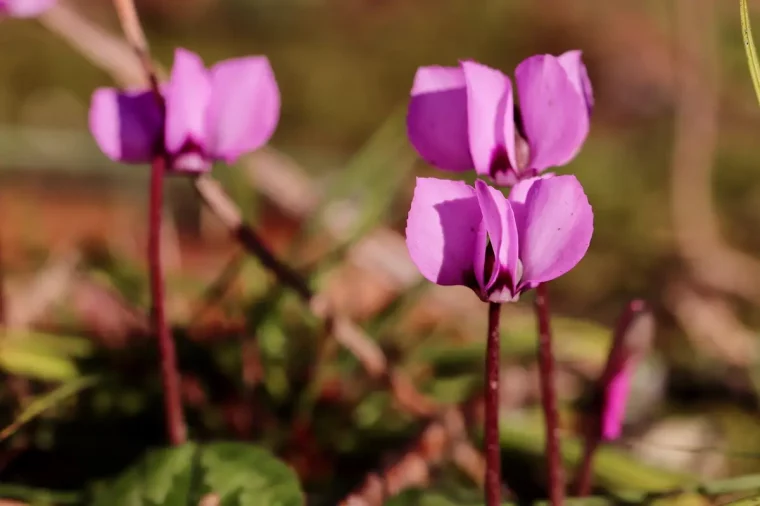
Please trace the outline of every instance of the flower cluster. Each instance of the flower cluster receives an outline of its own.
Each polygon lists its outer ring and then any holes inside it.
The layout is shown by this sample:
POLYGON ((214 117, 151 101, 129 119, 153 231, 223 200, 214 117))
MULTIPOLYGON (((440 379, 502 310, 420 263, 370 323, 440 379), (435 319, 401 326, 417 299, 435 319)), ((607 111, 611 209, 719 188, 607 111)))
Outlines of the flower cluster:
POLYGON ((100 149, 112 160, 129 163, 146 163, 158 155, 167 155, 169 171, 196 173, 209 171, 214 161, 220 160, 233 164, 241 155, 263 146, 272 135, 279 119, 280 107, 279 91, 268 59, 262 56, 231 59, 219 63, 207 70, 199 56, 185 49, 177 49, 169 81, 162 86, 162 97, 158 97, 150 90, 123 91, 112 88, 100 88, 94 92, 90 110, 90 129, 100 149))
POLYGON ((546 169, 566 164, 576 156, 588 134, 593 98, 590 81, 578 50, 559 55, 536 55, 521 62, 514 73, 520 106, 516 106, 510 79, 499 71, 472 61, 463 62, 457 67, 422 66, 415 76, 407 117, 407 127, 410 140, 422 158, 440 169, 451 171, 475 170, 478 175, 488 177, 499 185, 513 186, 508 198, 479 179, 474 188, 461 182, 423 178, 418 179, 407 223, 406 238, 410 255, 424 277, 440 285, 463 285, 472 288, 483 301, 503 302, 516 300, 522 292, 566 273, 582 259, 589 246, 593 230, 593 213, 581 185, 574 176, 538 175, 546 169))

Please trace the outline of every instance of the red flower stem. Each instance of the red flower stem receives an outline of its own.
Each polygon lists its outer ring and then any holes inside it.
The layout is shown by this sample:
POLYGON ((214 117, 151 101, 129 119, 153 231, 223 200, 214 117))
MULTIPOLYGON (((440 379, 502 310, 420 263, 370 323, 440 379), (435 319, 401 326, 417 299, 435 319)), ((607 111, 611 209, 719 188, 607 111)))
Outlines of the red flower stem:
POLYGON ((542 405, 545 417, 546 435, 546 453, 549 483, 549 495, 551 506, 562 506, 564 502, 564 471, 560 454, 559 433, 559 419, 555 384, 554 359, 552 351, 552 337, 550 323, 550 315, 548 293, 546 284, 539 284, 536 290, 535 307, 538 324, 538 355, 539 375, 542 405))
POLYGON ((171 444, 180 445, 186 442, 187 434, 183 413, 180 388, 180 379, 177 365, 175 345, 167 324, 165 310, 165 290, 163 268, 161 260, 161 231, 163 200, 163 188, 166 159, 162 154, 154 158, 151 169, 150 188, 148 254, 152 308, 152 326, 158 340, 161 364, 161 376, 163 386, 167 431, 171 444))
POLYGON ((593 480, 593 459, 602 437, 601 430, 604 405, 601 397, 604 390, 611 380, 615 372, 619 370, 626 358, 626 354, 632 351, 626 352, 626 344, 630 347, 637 343, 625 343, 629 330, 636 319, 648 309, 646 303, 640 299, 631 300, 619 318, 616 326, 612 344, 605 367, 597 382, 592 415, 589 419, 585 434, 583 457, 576 480, 576 493, 578 497, 586 497, 591 491, 593 480))
POLYGON ((577 497, 583 497, 588 496, 592 488, 593 476, 593 463, 595 454, 599 444, 600 439, 598 434, 598 430, 595 426, 597 422, 593 421, 590 429, 586 431, 584 445, 583 455, 577 477, 576 488, 576 493, 577 497))
MULTIPOLYGON (((166 424, 170 441, 174 445, 181 445, 187 441, 187 432, 183 413, 180 388, 180 377, 177 365, 175 345, 167 324, 165 310, 164 278, 161 257, 161 234, 164 174, 166 169, 166 157, 162 143, 152 163, 150 182, 148 256, 152 305, 152 327, 158 340, 161 365, 161 374, 164 393, 166 424)), ((165 105, 159 86, 159 82, 146 39, 133 0, 113 0, 124 33, 127 40, 139 59, 151 89, 159 106, 163 109, 165 105)))
POLYGON ((485 421, 484 431, 486 464, 485 481, 486 506, 499 506, 501 501, 501 450, 499 436, 499 382, 500 360, 500 328, 499 324, 501 304, 492 302, 489 304, 488 319, 488 330, 486 356, 485 391, 485 421))

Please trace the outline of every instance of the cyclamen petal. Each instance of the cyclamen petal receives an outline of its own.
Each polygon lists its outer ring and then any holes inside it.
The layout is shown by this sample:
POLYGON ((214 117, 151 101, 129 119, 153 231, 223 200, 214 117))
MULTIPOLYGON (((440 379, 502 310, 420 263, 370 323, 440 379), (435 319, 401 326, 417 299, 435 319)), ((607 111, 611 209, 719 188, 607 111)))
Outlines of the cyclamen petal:
POLYGON ((175 51, 175 58, 166 92, 166 147, 170 154, 179 154, 189 143, 198 147, 201 151, 205 153, 205 133, 206 129, 205 118, 211 96, 211 85, 208 74, 200 57, 194 53, 180 48, 175 51))
POLYGON ((422 158, 431 164, 443 170, 458 171, 472 170, 473 166, 468 137, 467 96, 464 72, 460 67, 447 67, 432 66, 419 68, 415 76, 407 116, 407 131, 410 141, 422 158))
POLYGON ((461 285, 471 287, 483 301, 504 302, 516 300, 522 292, 534 287, 538 282, 548 281, 565 273, 578 263, 587 250, 593 228, 593 214, 579 182, 572 176, 554 176, 527 181, 530 187, 522 203, 522 187, 512 202, 497 190, 478 180, 474 189, 462 182, 423 178, 418 178, 407 222, 406 241, 411 258, 425 278, 440 285, 461 285))
POLYGON ((524 229, 525 217, 525 204, 529 193, 535 182, 544 179, 550 178, 556 175, 553 173, 548 173, 543 175, 522 180, 516 183, 511 189, 509 193, 508 199, 510 202, 518 229, 524 229))
POLYGON ((507 77, 499 71, 474 62, 462 62, 461 66, 464 72, 467 86, 467 100, 469 143, 475 169, 478 174, 491 176, 497 171, 507 171, 516 166, 513 112, 514 107, 511 83, 507 77))
POLYGON ((183 49, 177 49, 169 81, 160 88, 165 101, 162 108, 150 91, 126 92, 104 88, 93 93, 90 114, 90 128, 100 149, 111 159, 128 163, 142 163, 161 153, 169 155, 169 170, 173 172, 200 172, 210 170, 213 160, 233 162, 243 154, 261 147, 271 137, 279 119, 280 99, 276 81, 268 61, 265 57, 238 58, 221 62, 207 71, 198 55, 183 49))
POLYGON ((497 294, 492 294, 487 298, 495 302, 501 302, 505 300, 493 300, 498 299, 511 300, 515 291, 516 281, 515 277, 518 261, 518 236, 513 212, 509 202, 501 192, 489 186, 481 180, 477 180, 475 185, 476 193, 485 226, 494 256, 494 264, 491 268, 491 274, 487 283, 480 283, 484 294, 488 294, 498 282, 502 287, 497 294), (501 293, 505 289, 507 290, 507 294, 501 293))
POLYGON ((571 270, 583 257, 588 249, 593 231, 593 211, 579 181, 574 176, 564 175, 534 180, 524 203, 523 219, 518 228, 520 252, 519 256, 523 265, 522 286, 529 288, 556 278, 571 270))
POLYGON ((89 126, 95 140, 102 152, 112 160, 127 163, 149 163, 160 145, 164 121, 161 110, 155 96, 150 91, 124 92, 110 88, 99 88, 93 93, 89 115, 89 126))
POLYGON ((515 74, 521 110, 523 130, 529 145, 529 168, 540 172, 549 167, 564 165, 574 158, 580 149, 588 133, 589 127, 588 108, 585 97, 578 89, 556 57, 549 55, 537 55, 523 61, 517 68, 515 74))
POLYGON ((21 18, 34 17, 40 15, 48 9, 52 7, 56 0, 0 0, 0 15, 6 15, 21 18))
POLYGON ((564 68, 577 91, 583 95, 586 103, 589 115, 593 112, 594 102, 593 91, 586 67, 582 60, 582 52, 579 50, 572 50, 564 53, 558 57, 558 61, 564 68))
POLYGON ((463 182, 443 180, 432 178, 418 178, 406 226, 406 239, 408 250, 413 261, 425 278, 434 283, 441 285, 469 285, 474 275, 473 268, 478 230, 482 221, 482 217, 474 189, 463 182))
POLYGON ((610 380, 606 386, 604 393, 602 402, 601 425, 601 439, 607 441, 611 441, 620 437, 625 416, 627 402, 630 389, 631 367, 623 367, 610 380))
POLYGON ((473 61, 463 61, 458 68, 446 67, 421 67, 416 74, 407 117, 407 128, 410 141, 423 159, 440 169, 458 171, 473 169, 479 174, 488 176, 499 185, 512 186, 522 179, 535 176, 549 167, 565 165, 576 156, 588 134, 590 113, 593 106, 593 94, 586 68, 581 59, 581 51, 573 50, 556 57, 551 55, 537 55, 523 61, 515 71, 520 110, 516 112, 513 88, 509 78, 499 71, 473 61))
POLYGON ((215 65, 210 69, 211 95, 205 120, 206 138, 206 149, 211 156, 232 163, 245 153, 257 149, 267 142, 275 130, 280 115, 280 95, 272 69, 266 57, 248 57, 228 60, 215 65))

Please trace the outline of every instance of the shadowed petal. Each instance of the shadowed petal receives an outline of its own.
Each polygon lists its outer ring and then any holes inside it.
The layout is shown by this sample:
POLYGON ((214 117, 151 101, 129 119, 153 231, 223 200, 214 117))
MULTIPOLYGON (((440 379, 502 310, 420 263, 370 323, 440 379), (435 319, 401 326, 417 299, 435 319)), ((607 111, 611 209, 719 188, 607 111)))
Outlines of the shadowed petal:
POLYGON ((52 6, 57 0, 0 0, 0 15, 7 15, 20 18, 33 17, 41 14, 52 6))
POLYGON ((194 53, 180 48, 175 51, 175 57, 169 81, 166 86, 166 108, 167 112, 166 127, 166 149, 173 154, 177 154, 189 141, 205 149, 205 117, 211 91, 211 87, 208 74, 200 57, 194 53))
POLYGON ((487 291, 491 289, 498 278, 508 275, 510 283, 509 289, 510 293, 514 288, 518 254, 518 236, 513 213, 509 202, 501 192, 491 187, 481 180, 477 180, 475 184, 477 198, 494 254, 495 260, 490 278, 483 288, 487 291))
POLYGON ((605 388, 603 402, 601 422, 601 435, 603 440, 608 441, 615 440, 620 436, 622 429, 630 387, 630 373, 629 368, 622 368, 609 382, 605 388))
POLYGON ((572 50, 564 53, 558 57, 559 62, 564 68, 577 91, 582 94, 585 100, 589 114, 593 111, 594 102, 593 91, 586 67, 582 60, 582 52, 579 50, 572 50))
POLYGON ((268 58, 259 56, 233 59, 218 63, 209 71, 212 91, 206 117, 206 147, 209 155, 232 163, 243 154, 257 149, 266 143, 273 134, 279 119, 280 109, 280 93, 268 58))
POLYGON ((150 91, 132 92, 124 92, 111 88, 99 88, 93 93, 89 115, 89 126, 92 134, 101 151, 112 160, 129 163, 142 163, 149 162, 160 145, 163 127, 163 121, 161 111, 156 99, 150 91))
POLYGON ((574 176, 565 175, 535 180, 528 193, 524 206, 524 218, 518 229, 520 256, 523 266, 523 285, 528 287, 557 278, 572 269, 584 256, 589 246, 593 231, 593 212, 581 185, 574 176))
POLYGON ((506 170, 507 166, 515 168, 514 109, 512 88, 508 77, 496 70, 472 61, 461 62, 467 86, 467 102, 469 145, 476 172, 483 175, 492 175, 495 170, 506 170), (496 167, 492 166, 496 161, 496 167))
POLYGON ((473 169, 473 162, 470 155, 467 125, 467 97, 464 74, 461 68, 455 67, 428 66, 419 68, 415 76, 407 116, 407 131, 410 141, 423 159, 432 165, 441 169, 453 171, 464 171, 473 169))
POLYGON ((589 127, 589 117, 585 97, 579 93, 565 70, 556 57, 549 55, 536 55, 525 60, 516 68, 516 78, 523 122, 523 128, 529 144, 530 156, 529 169, 542 170, 552 166, 560 166, 567 163, 575 157, 588 133, 589 127))
POLYGON ((480 210, 474 189, 463 182, 418 177, 406 227, 406 241, 411 258, 425 278, 440 285, 470 285, 473 280, 473 264, 478 232, 482 219, 480 210))

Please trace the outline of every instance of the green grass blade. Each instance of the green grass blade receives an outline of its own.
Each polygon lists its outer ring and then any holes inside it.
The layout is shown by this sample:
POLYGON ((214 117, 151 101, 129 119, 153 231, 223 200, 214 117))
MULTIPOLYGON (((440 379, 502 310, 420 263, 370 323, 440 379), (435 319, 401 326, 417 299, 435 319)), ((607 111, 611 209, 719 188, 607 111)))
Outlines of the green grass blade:
POLYGON ((747 2, 747 0, 740 0, 740 7, 742 31, 746 55, 751 76, 758 103, 760 104, 760 62, 758 59, 757 52, 752 34, 747 2))
POLYGON ((19 428, 44 412, 54 407, 61 402, 85 389, 90 387, 97 383, 99 378, 96 376, 87 376, 72 380, 61 385, 52 391, 32 401, 9 426, 5 427, 0 433, 0 441, 4 440, 16 432, 19 428))

